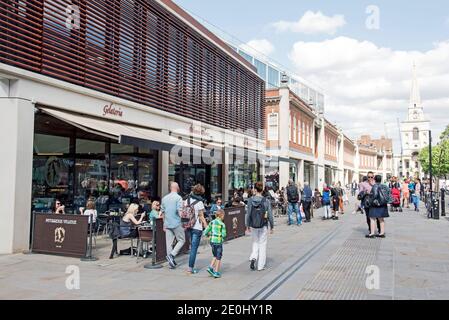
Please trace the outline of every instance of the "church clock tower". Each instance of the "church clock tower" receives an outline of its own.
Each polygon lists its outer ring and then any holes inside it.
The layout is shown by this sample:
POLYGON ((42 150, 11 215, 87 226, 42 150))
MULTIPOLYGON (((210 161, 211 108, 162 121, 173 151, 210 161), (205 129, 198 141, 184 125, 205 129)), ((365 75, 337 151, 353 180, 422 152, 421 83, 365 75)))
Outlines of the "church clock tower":
POLYGON ((406 120, 401 123, 401 133, 402 151, 400 163, 402 162, 398 171, 401 177, 423 177, 424 174, 421 166, 418 160, 419 153, 423 148, 428 146, 428 137, 430 126, 430 121, 425 117, 422 105, 418 82, 417 71, 416 65, 414 63, 410 98, 410 103, 408 109, 408 115, 406 120))

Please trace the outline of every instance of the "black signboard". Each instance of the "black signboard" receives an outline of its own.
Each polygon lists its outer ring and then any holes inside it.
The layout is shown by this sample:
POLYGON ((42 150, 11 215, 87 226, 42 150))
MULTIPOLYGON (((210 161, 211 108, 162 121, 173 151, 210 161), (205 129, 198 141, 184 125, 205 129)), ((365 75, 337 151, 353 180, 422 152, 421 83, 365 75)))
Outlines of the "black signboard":
POLYGON ((245 215, 246 211, 244 206, 240 207, 233 207, 224 209, 225 212, 224 223, 226 227, 227 234, 226 241, 246 235, 245 234, 245 215))
POLYGON ((33 244, 32 251, 38 253, 54 254, 72 257, 85 257, 87 246, 88 224, 88 216, 64 214, 47 214, 35 213, 35 221, 33 237, 33 244))

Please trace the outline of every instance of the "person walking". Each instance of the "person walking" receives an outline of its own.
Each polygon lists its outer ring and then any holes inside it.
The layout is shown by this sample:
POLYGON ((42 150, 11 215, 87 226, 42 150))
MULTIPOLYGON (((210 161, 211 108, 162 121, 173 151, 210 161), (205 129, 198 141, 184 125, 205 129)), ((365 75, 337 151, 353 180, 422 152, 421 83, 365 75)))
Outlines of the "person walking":
MULTIPOLYGON (((369 171, 367 176, 363 177, 363 181, 359 186, 359 197, 361 201, 361 206, 362 208, 365 212, 367 224, 368 226, 369 234, 371 234, 371 221, 369 217, 369 195, 371 192, 373 185, 375 184, 374 179, 374 173, 371 171, 369 171)), ((381 221, 377 220, 377 229, 380 234, 380 222, 381 221)))
POLYGON ((185 243, 185 231, 181 223, 180 211, 183 204, 182 197, 178 194, 180 190, 179 185, 175 182, 171 182, 170 187, 170 193, 163 197, 161 204, 161 210, 164 223, 164 227, 166 238, 166 246, 167 254, 166 258, 169 264, 170 268, 174 269, 177 265, 175 258, 185 243), (173 243, 176 238, 177 243, 173 248, 173 243))
POLYGON ((404 179, 404 180, 401 187, 402 195, 402 207, 405 208, 405 207, 409 208, 409 195, 410 197, 409 188, 409 184, 407 179, 404 179))
POLYGON ((221 266, 222 255, 223 249, 223 243, 226 238, 227 234, 226 227, 224 223, 224 219, 225 213, 223 209, 219 209, 216 213, 216 217, 208 226, 204 232, 204 236, 210 236, 210 243, 212 250, 213 257, 209 266, 207 270, 209 274, 215 278, 220 278, 221 276, 220 270, 221 266))
POLYGON ((205 219, 204 213, 205 209, 203 196, 205 192, 204 187, 200 184, 196 184, 192 189, 191 193, 186 200, 185 205, 193 206, 195 217, 195 223, 192 227, 188 229, 190 234, 190 240, 191 246, 189 256, 189 267, 186 273, 193 274, 198 273, 198 270, 194 268, 195 263, 199 245, 200 245, 201 239, 203 233, 203 229, 207 227, 207 223, 205 219))
POLYGON ((257 270, 261 271, 265 269, 266 257, 266 250, 268 234, 268 226, 270 229, 270 233, 273 234, 274 228, 274 221, 270 202, 262 196, 263 188, 263 183, 258 181, 255 185, 256 194, 249 199, 245 220, 247 231, 251 233, 252 237, 252 251, 250 257, 250 270, 256 270, 256 260, 257 262, 257 270))
POLYGON ((311 188, 310 187, 308 182, 304 182, 304 186, 302 200, 302 204, 305 215, 305 222, 310 222, 311 220, 311 210, 313 193, 311 188))
POLYGON ((414 209, 415 211, 419 212, 420 195, 421 185, 420 180, 418 177, 415 181, 415 183, 412 195, 413 203, 415 208, 414 209))
POLYGON ((351 185, 351 195, 353 198, 356 194, 356 193, 358 186, 357 182, 354 180, 351 185))
POLYGON ((371 225, 371 229, 370 233, 365 237, 372 238, 376 237, 385 238, 385 223, 384 219, 389 217, 388 210, 388 204, 392 202, 391 192, 388 186, 381 184, 382 180, 382 176, 376 174, 375 179, 375 183, 372 188, 369 197, 370 206, 369 211, 369 216, 371 225), (374 232, 376 225, 376 220, 380 221, 380 230, 377 236, 374 232))
POLYGON ((331 191, 328 187, 327 184, 324 184, 323 188, 322 199, 322 203, 324 215, 322 219, 325 220, 327 220, 331 218, 331 206, 330 208, 331 202, 331 191))
POLYGON ((297 224, 299 227, 302 223, 302 218, 299 209, 300 198, 300 194, 298 188, 294 183, 293 180, 289 180, 288 185, 286 189, 286 196, 288 203, 288 225, 292 225, 293 224, 292 213, 296 213, 296 218, 297 224))
POLYGON ((338 220, 338 212, 340 204, 339 201, 339 195, 336 182, 335 184, 334 182, 330 190, 331 191, 331 195, 332 219, 334 220, 338 220))

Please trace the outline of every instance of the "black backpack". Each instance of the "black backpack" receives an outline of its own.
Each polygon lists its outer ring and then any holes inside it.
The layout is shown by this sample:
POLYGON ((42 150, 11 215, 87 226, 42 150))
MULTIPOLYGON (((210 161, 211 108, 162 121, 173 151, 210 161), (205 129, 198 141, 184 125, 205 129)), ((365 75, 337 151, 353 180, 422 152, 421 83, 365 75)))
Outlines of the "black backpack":
POLYGON ((299 196, 297 187, 293 186, 289 186, 288 188, 287 186, 287 198, 288 202, 293 203, 297 203, 299 200, 299 196))
POLYGON ((263 228, 266 224, 267 220, 266 199, 264 198, 261 202, 256 205, 253 200, 250 214, 249 219, 249 223, 250 227, 258 229, 263 228))
POLYGON ((381 185, 374 185, 373 188, 374 197, 372 200, 372 205, 375 207, 380 207, 387 206, 389 202, 388 195, 384 193, 386 192, 379 186, 381 185))

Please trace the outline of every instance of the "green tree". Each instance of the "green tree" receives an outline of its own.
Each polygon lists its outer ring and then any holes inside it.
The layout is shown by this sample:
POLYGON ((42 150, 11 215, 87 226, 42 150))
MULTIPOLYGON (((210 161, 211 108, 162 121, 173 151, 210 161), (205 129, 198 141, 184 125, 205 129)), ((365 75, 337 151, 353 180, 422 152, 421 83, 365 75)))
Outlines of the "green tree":
MULTIPOLYGON (((449 124, 441 135, 440 138, 440 142, 436 146, 432 147, 432 172, 435 177, 439 178, 443 178, 447 179, 449 175, 449 124)), ((421 163, 424 172, 428 174, 430 169, 429 162, 429 148, 427 147, 422 149, 419 155, 419 160, 421 163)))

